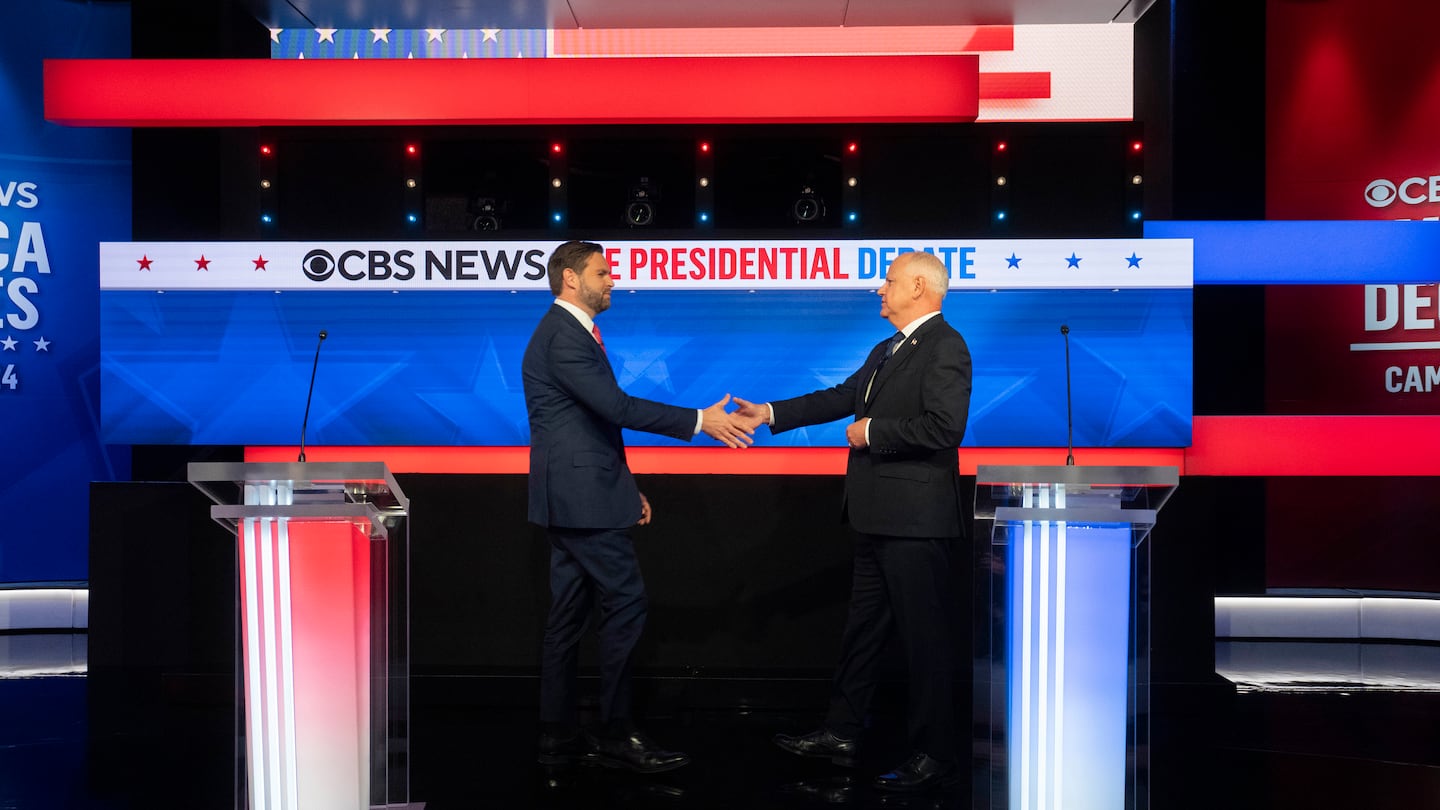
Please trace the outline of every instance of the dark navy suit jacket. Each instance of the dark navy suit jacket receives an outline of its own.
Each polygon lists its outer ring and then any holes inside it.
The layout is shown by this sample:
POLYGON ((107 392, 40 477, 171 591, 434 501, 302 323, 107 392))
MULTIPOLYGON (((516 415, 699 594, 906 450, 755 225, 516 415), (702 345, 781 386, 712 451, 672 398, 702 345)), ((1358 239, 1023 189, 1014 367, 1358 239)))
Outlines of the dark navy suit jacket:
POLYGON ((849 453, 842 516, 861 533, 905 537, 961 537, 969 534, 958 469, 958 447, 965 435, 971 391, 971 358, 964 338, 938 315, 920 325, 870 382, 888 347, 891 337, 876 345, 860 368, 840 385, 792 399, 773 402, 774 418, 773 433, 839 419, 871 417, 868 449, 849 453), (867 384, 871 389, 868 404, 865 396, 867 384))
POLYGON ((603 348, 569 311, 554 304, 539 323, 522 358, 522 376, 530 428, 529 520, 539 526, 584 529, 622 529, 634 525, 642 515, 639 491, 626 462, 621 428, 629 428, 688 440, 693 437, 697 419, 696 411, 627 395, 619 387, 603 348))

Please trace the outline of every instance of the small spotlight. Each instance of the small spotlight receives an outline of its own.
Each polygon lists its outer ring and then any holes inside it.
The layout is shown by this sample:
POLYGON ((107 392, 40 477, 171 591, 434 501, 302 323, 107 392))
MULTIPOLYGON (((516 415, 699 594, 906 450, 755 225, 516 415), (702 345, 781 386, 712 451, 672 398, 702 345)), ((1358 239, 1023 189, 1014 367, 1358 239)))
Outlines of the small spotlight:
POLYGON ((816 193, 813 188, 808 186, 803 186, 798 196, 791 206, 791 214, 796 223, 807 223, 816 222, 825 218, 826 214, 826 206, 823 198, 816 193))
POLYGON ((704 223, 709 221, 709 214, 706 212, 701 212, 699 215, 699 221, 704 223))
POLYGON ((272 146, 268 144, 260 145, 260 153, 265 156, 273 155, 274 151, 272 146))
POLYGON ((996 216, 997 220, 1004 221, 1007 216, 1005 211, 999 211, 996 216))
POLYGON ((1133 211, 1130 218, 1134 221, 1139 221, 1142 217, 1141 211, 1133 211))
POLYGON ((705 153, 709 153, 711 149, 710 142, 702 141, 699 146, 700 152, 705 153))
POLYGON ((646 227, 654 224, 656 213, 656 205, 660 199, 660 189, 651 183, 649 178, 641 176, 630 189, 627 203, 624 212, 626 224, 631 227, 646 227))
POLYGON ((406 187, 412 189, 416 188, 418 184, 414 178, 406 178, 406 187))
POLYGON ((557 223, 562 222, 562 215, 559 211, 552 214, 552 220, 557 223))
POLYGON ((558 177, 552 179, 551 184, 553 188, 560 188, 562 185, 562 180, 558 177))
POLYGON ((267 214, 262 214, 260 218, 262 223, 267 224, 273 223, 273 218, 270 214, 266 213, 267 214))
POLYGON ((996 185, 1002 187, 1006 185, 1008 181, 1005 176, 998 176, 996 179, 996 185))
POLYGON ((272 187, 272 182, 267 179, 262 179, 260 182, 260 187, 263 189, 268 189, 272 187))
POLYGON ((1142 184, 1142 175, 1137 174, 1131 177, 1131 181, 1132 185, 1137 185, 1137 186, 1142 184))
POLYGON ((556 142, 551 144, 551 152, 554 154, 559 154, 563 151, 561 143, 556 142))
POLYGON ((698 182, 700 187, 705 188, 709 186, 710 182, 708 177, 701 177, 698 182))
POLYGON ((852 211, 848 213, 847 218, 848 221, 853 222, 857 221, 858 217, 857 213, 852 211))
POLYGON ((1003 152, 1007 151, 1007 142, 1003 141, 997 142, 995 147, 997 152, 1003 152))
POLYGON ((1131 145, 1131 151, 1135 153, 1141 152, 1143 148, 1143 143, 1140 141, 1134 141, 1131 145))
POLYGON ((858 142, 851 141, 847 146, 847 152, 853 154, 858 151, 858 142))
POLYGON ((847 179, 847 185, 852 188, 858 186, 858 178, 853 176, 847 179))
POLYGON ((412 224, 417 223, 419 218, 417 214, 411 213, 407 215, 407 221, 412 224))
POLYGON ((405 148, 407 155, 412 156, 418 155, 419 147, 415 144, 407 144, 405 148))

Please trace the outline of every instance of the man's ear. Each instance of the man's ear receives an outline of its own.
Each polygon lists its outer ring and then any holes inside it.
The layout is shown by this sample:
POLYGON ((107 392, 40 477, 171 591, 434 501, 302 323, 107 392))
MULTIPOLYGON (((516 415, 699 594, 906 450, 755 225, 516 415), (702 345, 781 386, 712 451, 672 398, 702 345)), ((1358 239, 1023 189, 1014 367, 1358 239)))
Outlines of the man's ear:
POLYGON ((579 272, 569 267, 565 267, 562 271, 562 287, 567 288, 578 289, 580 277, 579 272))

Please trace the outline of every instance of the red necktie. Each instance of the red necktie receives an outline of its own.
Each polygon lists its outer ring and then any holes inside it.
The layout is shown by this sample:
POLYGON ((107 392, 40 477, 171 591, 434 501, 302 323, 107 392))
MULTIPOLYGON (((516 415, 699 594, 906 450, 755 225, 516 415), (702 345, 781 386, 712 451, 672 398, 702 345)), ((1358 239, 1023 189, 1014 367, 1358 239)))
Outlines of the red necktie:
POLYGON ((608 355, 608 350, 606 350, 601 333, 597 324, 592 324, 592 334, 597 342, 601 347, 608 355))

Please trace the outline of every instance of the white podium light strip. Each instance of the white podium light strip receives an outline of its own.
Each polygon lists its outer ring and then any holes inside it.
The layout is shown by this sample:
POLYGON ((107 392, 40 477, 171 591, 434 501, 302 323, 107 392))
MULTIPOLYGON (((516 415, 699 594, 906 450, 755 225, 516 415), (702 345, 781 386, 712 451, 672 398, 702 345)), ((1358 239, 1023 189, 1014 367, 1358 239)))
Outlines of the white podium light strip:
MULTIPOLYGON (((261 528, 257 518, 244 518, 241 523, 241 552, 245 575, 246 654, 245 659, 246 680, 245 684, 249 773, 249 795, 253 800, 263 788, 263 723, 261 701, 252 700, 250 696, 260 682, 260 650, 257 576, 258 534, 261 528)), ((250 505, 259 504, 257 486, 246 484, 245 504, 250 505)))
MULTIPOLYGON (((282 703, 285 759, 285 785, 289 808, 299 808, 296 739, 297 726, 294 714, 296 706, 294 681, 293 642, 291 604, 291 576, 290 571, 289 518, 280 518, 277 522, 279 550, 280 646, 281 655, 283 699, 282 703)), ((277 492, 277 505, 293 505, 293 489, 290 483, 281 483, 277 492)))
MULTIPOLYGON (((1031 794, 1031 764, 1030 757, 1031 735, 1031 629, 1033 620, 1032 589, 1030 585, 1032 574, 1032 561, 1031 548, 1034 526, 1032 521, 1025 521, 1023 525, 1023 537, 1021 549, 1023 558, 1022 575, 1023 591, 1020 596, 1022 605, 1021 646, 1020 650, 1021 668, 1020 692, 1021 696, 1020 727, 1021 801, 1020 807, 1027 810, 1032 807, 1031 794)), ((1022 488, 1022 506, 1029 509, 1034 507, 1034 486, 1027 485, 1022 488)))
MULTIPOLYGON (((247 625, 246 698, 250 807, 295 810, 299 807, 292 632, 288 519, 246 518, 241 521, 241 550, 245 572, 245 609, 247 625)), ((247 485, 245 504, 267 506, 290 505, 294 495, 283 485, 247 485)))
MULTIPOLYGON (((1063 757, 1065 747, 1064 726, 1064 710, 1066 614, 1066 588, 1067 572, 1066 545, 1067 523, 1059 520, 1056 524, 1057 559, 1056 564, 1055 676, 1054 743, 1056 751, 1054 769, 1054 794, 1058 800, 1065 795, 1063 789, 1065 771, 1063 757)), ((1057 510, 1066 508, 1065 484, 1058 484, 1055 502, 1057 510)))
MULTIPOLYGON (((1050 617, 1050 521, 1040 521, 1039 542, 1040 561, 1039 594, 1039 660, 1037 689, 1038 693, 1037 734, 1038 745, 1037 762, 1037 796, 1042 807, 1053 807, 1053 798, 1049 792, 1050 762, 1050 740, 1045 733, 1049 723, 1049 691, 1051 682, 1049 649, 1052 643, 1050 617)), ((1050 487, 1041 487, 1039 508, 1047 510, 1050 506, 1050 487)))

